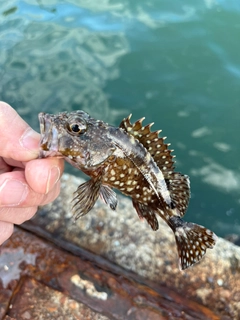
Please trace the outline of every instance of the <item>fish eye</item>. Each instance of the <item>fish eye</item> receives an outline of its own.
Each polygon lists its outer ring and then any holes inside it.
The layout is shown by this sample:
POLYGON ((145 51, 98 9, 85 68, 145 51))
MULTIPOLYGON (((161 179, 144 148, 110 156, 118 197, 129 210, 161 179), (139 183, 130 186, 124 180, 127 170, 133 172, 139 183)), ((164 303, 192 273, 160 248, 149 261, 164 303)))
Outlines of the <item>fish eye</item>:
POLYGON ((77 125, 79 124, 72 124, 71 126, 70 124, 70 129, 72 132, 79 133, 81 132, 81 128, 77 125))
POLYGON ((86 123, 81 121, 76 121, 76 118, 72 123, 69 123, 68 128, 69 132, 73 134, 81 134, 85 132, 86 130, 86 123))

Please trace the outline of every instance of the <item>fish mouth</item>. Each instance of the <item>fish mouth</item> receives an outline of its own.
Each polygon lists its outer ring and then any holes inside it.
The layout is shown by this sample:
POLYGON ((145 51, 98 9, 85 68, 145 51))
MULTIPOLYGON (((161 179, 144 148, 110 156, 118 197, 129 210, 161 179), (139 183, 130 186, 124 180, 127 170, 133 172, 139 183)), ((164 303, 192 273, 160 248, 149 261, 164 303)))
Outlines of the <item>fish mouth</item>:
POLYGON ((39 158, 43 158, 52 156, 56 156, 61 155, 58 151, 59 146, 58 141, 58 131, 53 122, 51 114, 47 114, 42 112, 38 115, 40 126, 40 135, 41 133, 40 145, 39 158))

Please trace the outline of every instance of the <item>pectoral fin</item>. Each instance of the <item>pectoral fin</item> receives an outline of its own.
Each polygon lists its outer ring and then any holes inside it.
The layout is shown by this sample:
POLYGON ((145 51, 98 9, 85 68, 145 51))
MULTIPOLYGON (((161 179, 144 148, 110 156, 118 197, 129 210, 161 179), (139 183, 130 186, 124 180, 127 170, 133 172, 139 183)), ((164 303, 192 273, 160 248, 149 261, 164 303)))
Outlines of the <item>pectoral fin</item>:
POLYGON ((101 184, 101 180, 99 177, 96 179, 91 179, 84 183, 79 186, 75 193, 75 196, 73 200, 73 206, 72 208, 75 219, 76 220, 89 212, 93 207, 99 196, 101 184))
POLYGON ((116 194, 109 186, 105 185, 101 185, 100 190, 100 196, 105 203, 113 210, 115 210, 117 206, 118 201, 117 198, 116 194))
POLYGON ((145 218, 150 226, 155 231, 159 228, 158 221, 156 217, 155 212, 150 209, 150 208, 139 202, 133 199, 132 201, 133 205, 137 212, 140 219, 141 219, 145 218))

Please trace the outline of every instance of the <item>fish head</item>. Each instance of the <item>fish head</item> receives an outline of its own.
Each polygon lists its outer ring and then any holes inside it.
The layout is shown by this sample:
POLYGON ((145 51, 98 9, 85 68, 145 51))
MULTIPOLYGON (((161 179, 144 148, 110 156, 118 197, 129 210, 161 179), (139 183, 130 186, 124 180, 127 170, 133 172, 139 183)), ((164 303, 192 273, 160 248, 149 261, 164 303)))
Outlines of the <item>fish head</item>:
POLYGON ((99 166, 112 155, 115 149, 110 140, 108 134, 108 126, 104 122, 96 120, 90 117, 86 112, 79 110, 71 113, 64 112, 54 115, 40 112, 39 117, 41 137, 40 144, 40 158, 51 157, 62 157, 76 167, 80 169, 94 169, 99 166))

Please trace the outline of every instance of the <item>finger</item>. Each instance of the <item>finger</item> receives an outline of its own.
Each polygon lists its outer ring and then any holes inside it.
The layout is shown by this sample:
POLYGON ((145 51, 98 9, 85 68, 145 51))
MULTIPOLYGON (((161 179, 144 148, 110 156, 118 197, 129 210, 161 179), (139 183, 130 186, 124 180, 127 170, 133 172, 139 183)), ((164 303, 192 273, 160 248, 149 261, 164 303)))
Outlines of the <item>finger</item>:
POLYGON ((4 102, 0 102, 0 121, 1 135, 0 144, 1 156, 7 158, 11 158, 20 161, 26 161, 34 159, 38 157, 39 151, 39 146, 40 135, 32 129, 29 126, 18 114, 13 108, 4 102))
POLYGON ((11 171, 11 167, 5 162, 3 158, 0 158, 0 174, 2 174, 2 173, 11 171))
MULTIPOLYGON (((2 158, 2 159, 5 163, 7 165, 12 169, 13 168, 25 168, 25 163, 27 163, 23 161, 19 161, 9 158, 2 158)), ((12 170, 7 170, 10 171, 12 170)))
POLYGON ((5 241, 12 235, 14 228, 12 223, 5 222, 1 222, 0 220, 0 245, 5 241))
POLYGON ((36 207, 20 208, 15 208, 10 207, 6 208, 0 208, 0 218, 1 222, 7 222, 15 224, 21 224, 26 221, 32 218, 37 211, 38 207, 34 206, 36 207))
POLYGON ((38 205, 40 206, 48 204, 54 201, 59 195, 61 187, 61 183, 59 180, 55 185, 53 189, 51 191, 44 195, 43 196, 41 203, 38 205))
POLYGON ((24 171, 13 171, 0 175, 0 208, 11 207, 31 207, 40 205, 48 203, 54 200, 58 196, 60 188, 60 182, 57 182, 52 190, 45 194, 36 193, 35 191, 30 188, 25 179, 24 171))
POLYGON ((37 159, 30 161, 26 164, 25 173, 25 177, 27 182, 32 189, 36 192, 45 194, 52 190, 55 185, 59 180, 63 172, 64 168, 64 160, 60 158, 55 157, 42 159, 37 159))

